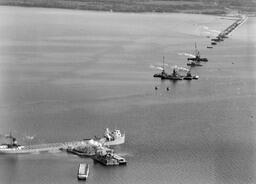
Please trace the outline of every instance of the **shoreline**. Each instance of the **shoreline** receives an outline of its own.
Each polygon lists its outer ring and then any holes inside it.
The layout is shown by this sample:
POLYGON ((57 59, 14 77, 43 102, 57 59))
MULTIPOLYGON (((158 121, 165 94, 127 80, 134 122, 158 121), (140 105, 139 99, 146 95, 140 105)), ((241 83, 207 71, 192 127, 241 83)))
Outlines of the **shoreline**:
POLYGON ((227 14, 205 14, 201 13, 185 12, 181 11, 167 12, 151 12, 145 11, 141 12, 125 11, 110 11, 87 9, 76 9, 68 8, 54 7, 50 7, 32 6, 25 6, 7 5, 1 5, 0 3, 0 7, 8 7, 25 8, 30 8, 47 9, 65 10, 75 11, 88 12, 93 12, 98 13, 96 12, 107 13, 114 13, 119 14, 117 13, 128 14, 163 14, 161 15, 168 14, 180 14, 197 15, 214 16, 224 16, 227 14))
MULTIPOLYGON (((224 16, 228 14, 226 11, 219 9, 210 9, 206 10, 192 9, 176 9, 178 10, 170 9, 166 10, 168 11, 161 9, 155 10, 145 9, 141 10, 141 9, 134 10, 128 9, 119 9, 115 10, 115 9, 108 8, 86 7, 82 7, 70 6, 70 7, 58 5, 57 6, 53 6, 49 4, 25 4, 5 3, 1 3, 0 1, 0 6, 18 7, 31 8, 41 8, 60 9, 72 10, 89 11, 101 12, 120 13, 134 13, 138 14, 145 13, 161 13, 159 14, 166 13, 177 13, 190 14, 207 15, 220 16, 224 16)), ((249 15, 247 16, 256 16, 256 12, 247 12, 245 13, 249 15)))

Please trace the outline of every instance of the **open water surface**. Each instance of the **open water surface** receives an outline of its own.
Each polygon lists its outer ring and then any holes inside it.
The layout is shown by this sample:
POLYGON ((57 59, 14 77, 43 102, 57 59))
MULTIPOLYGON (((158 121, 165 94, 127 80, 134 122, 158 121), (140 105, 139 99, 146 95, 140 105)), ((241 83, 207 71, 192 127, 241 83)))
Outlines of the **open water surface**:
POLYGON ((212 49, 205 49, 209 41, 203 30, 205 26, 215 30, 222 30, 233 22, 213 16, 201 15, 144 13, 145 14, 97 12, 55 9, 4 7, 0 8, 0 133, 4 134, 12 130, 22 144, 32 144, 69 141, 101 135, 106 127, 124 129, 127 138, 125 144, 116 148, 119 153, 127 158, 129 164, 125 167, 115 167, 107 168, 88 159, 84 159, 61 152, 23 155, 0 155, 0 183, 7 184, 48 184, 79 183, 76 178, 77 167, 80 162, 88 162, 91 168, 88 183, 95 184, 136 183, 147 184, 152 183, 239 184, 255 182, 255 161, 256 73, 256 19, 252 17, 229 38, 212 49), (186 66, 186 57, 177 54, 183 52, 192 52, 195 41, 203 56, 208 57, 209 62, 191 71, 200 75, 199 81, 179 81, 175 83, 152 78, 153 74, 159 72, 149 66, 161 64, 163 54, 167 63, 173 65, 186 66), (165 90, 170 86, 170 91, 165 90))

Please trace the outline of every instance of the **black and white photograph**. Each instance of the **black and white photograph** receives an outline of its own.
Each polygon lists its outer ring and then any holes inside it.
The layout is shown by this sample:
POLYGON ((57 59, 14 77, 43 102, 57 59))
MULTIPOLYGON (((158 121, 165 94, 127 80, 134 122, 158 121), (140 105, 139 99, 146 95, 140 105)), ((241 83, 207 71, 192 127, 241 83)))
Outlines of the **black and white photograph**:
POLYGON ((97 184, 256 184, 256 0, 0 0, 0 184, 79 184, 84 183, 97 184))

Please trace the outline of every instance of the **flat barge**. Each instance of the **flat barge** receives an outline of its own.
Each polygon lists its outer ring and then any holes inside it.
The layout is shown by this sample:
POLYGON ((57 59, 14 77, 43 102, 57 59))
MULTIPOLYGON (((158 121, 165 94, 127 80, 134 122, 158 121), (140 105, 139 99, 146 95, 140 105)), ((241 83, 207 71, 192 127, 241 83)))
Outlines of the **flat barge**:
POLYGON ((87 179, 89 175, 89 165, 86 163, 83 163, 79 164, 78 170, 77 177, 78 180, 87 180, 87 179))

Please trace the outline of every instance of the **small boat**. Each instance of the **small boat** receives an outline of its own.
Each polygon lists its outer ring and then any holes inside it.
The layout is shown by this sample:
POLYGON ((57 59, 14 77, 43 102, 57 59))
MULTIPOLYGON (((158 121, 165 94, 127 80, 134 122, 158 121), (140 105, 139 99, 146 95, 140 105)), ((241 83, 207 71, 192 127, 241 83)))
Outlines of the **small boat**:
POLYGON ((207 48, 214 48, 211 46, 207 46, 207 48))
POLYGON ((85 163, 80 163, 82 164, 79 164, 77 177, 79 181, 80 180, 86 180, 88 178, 89 172, 89 165, 85 163))
POLYGON ((187 66, 191 66, 192 67, 197 66, 201 66, 203 65, 199 62, 195 62, 194 61, 187 63, 187 66))

